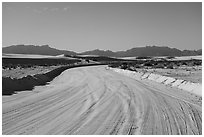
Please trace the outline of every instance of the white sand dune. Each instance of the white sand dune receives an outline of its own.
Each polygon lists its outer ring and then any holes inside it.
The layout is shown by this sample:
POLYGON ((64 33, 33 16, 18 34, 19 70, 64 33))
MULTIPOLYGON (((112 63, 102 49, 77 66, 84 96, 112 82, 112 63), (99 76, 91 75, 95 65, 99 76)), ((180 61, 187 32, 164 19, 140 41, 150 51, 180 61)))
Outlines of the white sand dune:
POLYGON ((202 60, 202 56, 200 55, 198 56, 185 56, 177 57, 174 59, 171 60, 188 60, 193 59, 202 60))
MULTIPOLYGON (((195 59, 200 60, 202 60, 202 56, 201 55, 198 55, 194 56, 178 56, 180 57, 175 56, 175 58, 169 59, 166 58, 169 56, 152 56, 153 59, 166 59, 172 61, 187 60, 195 59)), ((133 57, 116 57, 119 59, 124 59, 133 60, 137 60, 136 57, 137 56, 133 57)))
POLYGON ((11 54, 3 53, 2 56, 4 58, 29 58, 36 59, 41 58, 39 59, 44 58, 57 59, 61 58, 66 59, 71 59, 69 60, 76 59, 76 58, 69 57, 65 57, 64 54, 55 56, 44 55, 30 54, 11 54))
POLYGON ((94 66, 90 67, 83 67, 70 69, 65 71, 57 77, 47 86, 36 87, 33 91, 27 92, 22 92, 18 94, 7 97, 3 96, 2 115, 2 135, 9 134, 50 134, 66 134, 91 135, 95 134, 99 135, 103 134, 107 135, 112 134, 191 134, 202 134, 202 108, 201 103, 196 96, 182 90, 175 88, 168 87, 159 83, 153 82, 149 80, 138 80, 122 75, 111 70, 105 69, 105 66, 94 66))
POLYGON ((76 56, 83 57, 99 57, 99 55, 94 55, 88 54, 90 55, 78 55, 76 56))
POLYGON ((52 58, 56 56, 43 55, 29 54, 8 54, 4 53, 3 52, 2 57, 13 58, 52 58))

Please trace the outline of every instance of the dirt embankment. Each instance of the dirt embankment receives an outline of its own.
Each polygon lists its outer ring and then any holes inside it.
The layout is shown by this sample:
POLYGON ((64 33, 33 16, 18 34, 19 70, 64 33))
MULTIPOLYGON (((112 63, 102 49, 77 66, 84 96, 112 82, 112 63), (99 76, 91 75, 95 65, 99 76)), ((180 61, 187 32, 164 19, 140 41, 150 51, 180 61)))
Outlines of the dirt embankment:
POLYGON ((159 83, 173 87, 175 87, 179 89, 187 91, 191 93, 193 93, 197 95, 202 96, 202 84, 198 83, 195 83, 180 79, 178 79, 170 77, 164 76, 157 74, 146 72, 138 72, 126 70, 116 68, 112 68, 110 67, 107 69, 112 69, 112 70, 122 74, 126 75, 135 79, 146 79, 159 83))
POLYGON ((15 93, 16 93, 16 91, 32 90, 34 87, 35 86, 45 85, 46 83, 51 81, 56 77, 61 74, 64 70, 76 67, 90 66, 95 65, 104 65, 102 64, 82 64, 84 65, 67 66, 63 66, 59 68, 53 70, 44 74, 37 74, 32 76, 30 75, 20 78, 21 79, 6 77, 2 77, 2 95, 11 95, 15 93))

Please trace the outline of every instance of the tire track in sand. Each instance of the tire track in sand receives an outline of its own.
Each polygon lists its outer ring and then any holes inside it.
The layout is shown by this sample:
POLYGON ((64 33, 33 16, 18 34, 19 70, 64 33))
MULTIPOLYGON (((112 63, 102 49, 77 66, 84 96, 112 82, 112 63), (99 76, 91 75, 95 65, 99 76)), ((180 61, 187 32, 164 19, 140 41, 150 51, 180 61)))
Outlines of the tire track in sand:
POLYGON ((91 66, 71 69, 63 72, 60 76, 53 80, 49 85, 41 87, 36 87, 31 95, 27 94, 19 93, 18 96, 3 97, 2 112, 2 134, 57 134, 69 134, 90 135, 94 134, 98 135, 105 134, 125 134, 123 135, 134 134, 202 134, 202 105, 191 95, 177 89, 171 88, 155 83, 142 80, 143 81, 138 81, 111 71, 105 69, 105 66, 91 66))

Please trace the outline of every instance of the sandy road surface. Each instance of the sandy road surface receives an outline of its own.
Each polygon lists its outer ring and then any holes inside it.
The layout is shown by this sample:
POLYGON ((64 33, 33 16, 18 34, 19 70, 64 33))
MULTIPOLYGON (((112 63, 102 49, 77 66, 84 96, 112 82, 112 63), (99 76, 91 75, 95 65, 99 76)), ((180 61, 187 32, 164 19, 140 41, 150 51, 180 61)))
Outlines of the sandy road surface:
POLYGON ((171 88, 160 84, 147 81, 138 81, 119 74, 110 70, 106 70, 104 66, 92 66, 90 67, 85 67, 69 69, 53 80, 49 85, 35 88, 32 93, 22 93, 9 97, 3 97, 2 124, 2 134, 84 134, 152 134, 202 134, 202 110, 201 103, 196 98, 186 92, 171 88))

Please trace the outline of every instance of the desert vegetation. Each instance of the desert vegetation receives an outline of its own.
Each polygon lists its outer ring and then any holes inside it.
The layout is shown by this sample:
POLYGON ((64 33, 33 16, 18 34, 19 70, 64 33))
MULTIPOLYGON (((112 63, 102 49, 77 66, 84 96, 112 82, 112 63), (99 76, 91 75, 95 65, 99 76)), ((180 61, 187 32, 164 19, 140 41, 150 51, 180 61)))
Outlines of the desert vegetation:
MULTIPOLYGON (((110 67, 117 67, 122 69, 135 70, 137 69, 135 68, 144 68, 148 69, 155 68, 170 69, 174 69, 179 67, 182 66, 201 66, 203 61, 194 59, 188 60, 172 61, 165 60, 161 60, 157 61, 159 60, 149 59, 151 60, 137 60, 133 61, 119 62, 110 63, 109 66, 110 67)), ((141 58, 139 59, 143 59, 145 58, 141 58)))
MULTIPOLYGON (((114 68, 118 68, 126 70, 134 71, 139 72, 146 72, 163 75, 163 76, 167 76, 188 81, 196 83, 202 83, 202 60, 195 59, 185 60, 168 60, 164 59, 160 60, 151 58, 140 58, 140 59, 133 61, 119 62, 109 63, 109 65, 107 66, 114 68)), ((171 59, 175 57, 173 57, 168 57, 168 59, 171 59)))
POLYGON ((73 60, 61 59, 53 59, 45 58, 41 59, 37 58, 2 58, 2 68, 5 69, 16 69, 17 67, 22 68, 30 68, 36 66, 51 66, 66 65, 73 64, 81 61, 77 59, 73 60))

